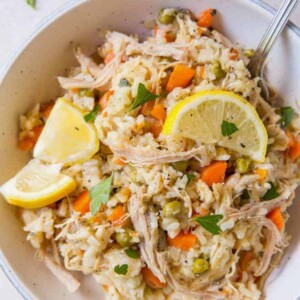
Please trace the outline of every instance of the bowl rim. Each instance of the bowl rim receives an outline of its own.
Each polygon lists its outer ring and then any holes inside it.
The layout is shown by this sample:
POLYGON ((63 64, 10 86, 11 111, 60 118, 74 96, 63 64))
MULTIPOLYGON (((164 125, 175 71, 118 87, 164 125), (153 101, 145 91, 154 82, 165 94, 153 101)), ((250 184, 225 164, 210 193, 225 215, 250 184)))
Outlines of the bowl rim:
MULTIPOLYGON (((16 48, 9 56, 4 64, 0 69, 0 86, 2 85, 3 81, 11 68, 15 62, 23 52, 30 44, 38 34, 42 32, 45 28, 51 24, 60 17, 72 9, 90 0, 69 0, 69 1, 56 9, 49 15, 43 20, 38 23, 33 30, 16 48)), ((18 292, 24 300, 33 300, 33 299, 26 287, 22 283, 12 271, 9 266, 9 264, 2 253, 2 249, 0 247, 0 266, 7 278, 13 286, 18 292)), ((265 10, 269 14, 274 15, 278 11, 267 3, 262 0, 247 0, 257 5, 261 8, 265 10)), ((288 21, 287 26, 291 31, 295 33, 300 40, 300 28, 293 23, 292 21, 288 21)))

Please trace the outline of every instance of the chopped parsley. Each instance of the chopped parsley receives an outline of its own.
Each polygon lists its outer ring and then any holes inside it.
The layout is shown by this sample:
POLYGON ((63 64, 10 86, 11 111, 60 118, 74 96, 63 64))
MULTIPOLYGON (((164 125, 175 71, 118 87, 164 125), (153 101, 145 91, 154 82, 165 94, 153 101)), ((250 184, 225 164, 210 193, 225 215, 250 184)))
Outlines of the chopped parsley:
POLYGON ((212 215, 200 217, 195 218, 194 220, 202 226, 206 230, 214 235, 218 235, 221 231, 221 229, 218 224, 221 219, 222 221, 223 215, 217 214, 219 215, 212 215))
POLYGON ((229 136, 236 132, 237 130, 238 132, 238 129, 234 123, 226 122, 228 121, 223 120, 222 125, 221 123, 221 127, 222 135, 225 136, 229 136))
POLYGON ((125 250, 126 255, 131 258, 136 259, 140 257, 140 253, 136 250, 131 248, 129 248, 125 250))
POLYGON ((120 275, 126 275, 128 271, 128 265, 126 264, 122 264, 124 265, 116 265, 114 268, 114 272, 120 275))
POLYGON ((31 6, 31 7, 35 9, 36 7, 36 0, 26 0, 27 4, 31 6))
POLYGON ((294 111, 295 110, 291 107, 281 107, 280 112, 281 116, 280 123, 281 127, 284 128, 288 126, 291 122, 293 117, 294 111))
POLYGON ((279 193, 278 193, 276 188, 274 184, 271 182, 269 182, 271 186, 269 190, 267 191, 263 197, 263 200, 271 200, 279 196, 279 193))
POLYGON ((92 110, 92 111, 84 116, 85 121, 88 122, 94 122, 98 114, 101 107, 99 104, 92 110))
POLYGON ((150 92, 143 83, 139 83, 138 90, 136 98, 134 102, 130 108, 129 111, 131 111, 145 103, 155 99, 160 97, 158 96, 160 95, 156 95, 150 92))
POLYGON ((111 192, 111 187, 113 179, 113 174, 111 174, 111 176, 101 181, 92 188, 89 193, 89 196, 91 200, 90 204, 90 208, 93 216, 94 215, 98 212, 98 211, 102 204, 106 204, 108 200, 111 192))

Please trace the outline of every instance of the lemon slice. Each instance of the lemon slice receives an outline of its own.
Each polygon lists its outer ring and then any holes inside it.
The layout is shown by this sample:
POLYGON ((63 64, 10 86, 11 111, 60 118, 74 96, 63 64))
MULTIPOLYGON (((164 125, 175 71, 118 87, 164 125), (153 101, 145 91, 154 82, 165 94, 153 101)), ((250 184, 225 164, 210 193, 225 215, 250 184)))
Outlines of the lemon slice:
POLYGON ((231 149, 245 156, 248 156, 254 160, 260 162, 264 161, 266 153, 267 143, 268 138, 266 129, 258 114, 252 105, 240 96, 231 92, 221 91, 204 91, 187 98, 177 103, 172 109, 168 115, 163 128, 163 134, 170 134, 179 135, 206 144, 216 144, 223 147, 231 149), (229 123, 236 128, 236 131, 226 137, 222 131, 222 124, 229 123))
POLYGON ((42 165, 38 159, 33 159, 14 177, 0 187, 0 191, 6 199, 8 203, 29 209, 38 208, 51 204, 61 199, 66 196, 76 188, 76 182, 70 177, 60 173, 61 164, 57 165, 42 165))
POLYGON ((59 98, 56 103, 34 149, 33 156, 49 163, 62 163, 66 165, 70 165, 74 163, 81 162, 89 159, 99 150, 99 142, 96 129, 93 124, 87 123, 84 119, 84 112, 65 99, 63 98, 59 98))

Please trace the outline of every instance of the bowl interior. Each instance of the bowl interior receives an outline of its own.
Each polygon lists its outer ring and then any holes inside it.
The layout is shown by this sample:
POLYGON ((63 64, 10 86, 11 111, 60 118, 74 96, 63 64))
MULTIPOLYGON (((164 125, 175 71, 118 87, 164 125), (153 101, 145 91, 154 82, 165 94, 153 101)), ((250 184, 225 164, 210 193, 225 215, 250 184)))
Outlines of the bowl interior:
MULTIPOLYGON (((108 1, 98 0, 89 1, 77 1, 61 10, 53 23, 46 21, 30 39, 22 52, 2 75, 2 83, 0 87, 0 110, 2 118, 0 136, 0 159, 1 165, 0 184, 15 174, 30 158, 16 148, 18 132, 18 117, 35 103, 49 101, 61 93, 55 76, 67 73, 69 67, 76 64, 72 51, 72 44, 81 44, 87 52, 92 52, 103 38, 104 32, 108 29, 137 34, 142 38, 149 34, 142 21, 154 19, 159 9, 168 6, 189 8, 196 13, 206 8, 213 7, 221 11, 216 21, 216 28, 241 45, 254 49, 271 18, 271 14, 250 0, 187 0, 183 1, 173 0, 144 0, 142 5, 140 0, 112 0, 108 1)), ((34 251, 28 243, 15 214, 14 208, 0 200, 0 216, 2 228, 0 235, 1 254, 19 282, 28 292, 29 297, 48 300, 53 299, 102 299, 100 288, 89 276, 82 278, 82 287, 74 294, 68 294, 66 290, 42 264, 34 259, 34 251)), ((288 105, 296 106, 295 100, 300 93, 300 86, 297 82, 300 75, 300 58, 298 54, 300 50, 300 37, 290 29, 285 29, 270 56, 267 71, 268 79, 288 105)), ((268 281, 267 290, 268 299, 292 299, 296 299, 300 294, 300 287, 296 284, 298 271, 300 267, 300 240, 299 221, 296 216, 300 214, 300 206, 295 203, 290 211, 291 217, 287 230, 292 236, 291 245, 284 257, 283 264, 268 281)), ((74 274, 80 278, 81 274, 74 274)))

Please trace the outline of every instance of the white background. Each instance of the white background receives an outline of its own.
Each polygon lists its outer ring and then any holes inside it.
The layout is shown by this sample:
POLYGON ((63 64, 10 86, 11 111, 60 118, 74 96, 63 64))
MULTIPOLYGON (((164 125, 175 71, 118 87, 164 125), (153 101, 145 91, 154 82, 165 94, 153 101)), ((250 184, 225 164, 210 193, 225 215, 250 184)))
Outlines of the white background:
MULTIPOLYGON (((19 44, 32 32, 39 22, 70 0, 37 0, 37 8, 34 10, 26 4, 26 0, 0 0, 0 68, 3 66, 13 52, 17 49, 19 44)), ((0 268, 0 298, 4 300, 22 300, 22 298, 7 279, 0 268)), ((291 19, 300 27, 300 4, 291 19)), ((277 7, 281 2, 281 0, 264 0, 275 7, 277 7)))

